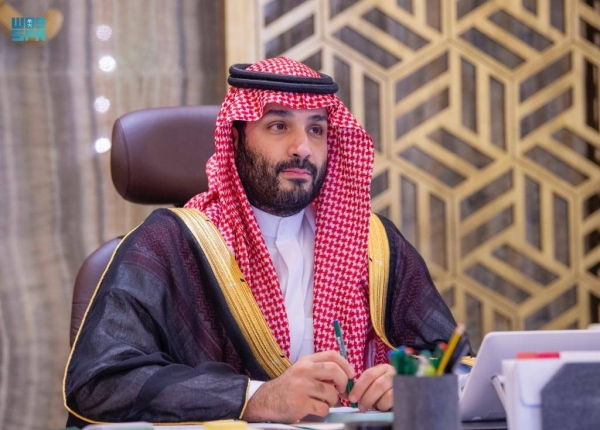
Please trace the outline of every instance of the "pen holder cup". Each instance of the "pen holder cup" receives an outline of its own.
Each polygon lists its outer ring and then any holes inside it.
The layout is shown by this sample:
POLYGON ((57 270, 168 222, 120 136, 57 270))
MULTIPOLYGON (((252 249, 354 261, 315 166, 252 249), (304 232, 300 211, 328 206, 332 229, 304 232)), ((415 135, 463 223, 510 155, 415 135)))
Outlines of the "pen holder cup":
POLYGON ((453 374, 447 374, 442 376, 420 377, 399 375, 394 377, 393 387, 394 401, 393 409, 394 417, 393 430, 460 430, 460 423, 458 405, 458 376, 453 374))

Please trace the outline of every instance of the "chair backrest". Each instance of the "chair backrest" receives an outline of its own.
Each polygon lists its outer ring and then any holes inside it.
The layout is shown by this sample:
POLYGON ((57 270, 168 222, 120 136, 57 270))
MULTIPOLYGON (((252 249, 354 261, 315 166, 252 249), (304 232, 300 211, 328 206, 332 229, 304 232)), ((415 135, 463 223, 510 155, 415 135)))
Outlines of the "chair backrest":
MULTIPOLYGON (((205 166, 214 149, 214 132, 219 105, 218 106, 176 107, 146 109, 129 113, 117 119, 113 127, 111 157, 111 176, 116 189, 123 198, 131 202, 145 204, 181 206, 193 196, 208 189, 208 182, 205 171, 205 166)), ((120 239, 114 238, 103 244, 84 261, 77 275, 72 303, 70 341, 72 345, 91 297, 120 239)))

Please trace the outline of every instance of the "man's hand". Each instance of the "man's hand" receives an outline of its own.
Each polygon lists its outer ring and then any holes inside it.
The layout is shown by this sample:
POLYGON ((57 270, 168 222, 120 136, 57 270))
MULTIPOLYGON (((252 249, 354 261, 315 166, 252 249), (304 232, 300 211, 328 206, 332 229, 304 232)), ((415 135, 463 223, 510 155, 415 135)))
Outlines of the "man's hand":
POLYGON ((393 378, 396 373, 393 367, 388 364, 382 364, 365 370, 360 377, 354 384, 354 386, 349 396, 349 401, 358 403, 359 409, 363 412, 371 408, 383 411, 387 411, 391 409, 393 405, 393 378))
POLYGON ((348 362, 342 358, 338 352, 332 351, 326 351, 313 354, 300 359, 280 376, 275 379, 262 384, 250 399, 241 419, 251 422, 261 422, 266 421, 288 423, 293 423, 307 415, 326 416, 329 411, 329 407, 337 405, 338 395, 345 393, 347 381, 355 376, 354 371, 348 362))

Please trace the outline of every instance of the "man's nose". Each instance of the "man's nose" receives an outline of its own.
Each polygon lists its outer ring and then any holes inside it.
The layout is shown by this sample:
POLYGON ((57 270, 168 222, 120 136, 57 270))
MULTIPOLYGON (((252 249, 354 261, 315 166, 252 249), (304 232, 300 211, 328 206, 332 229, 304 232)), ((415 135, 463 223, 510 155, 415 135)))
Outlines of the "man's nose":
POLYGON ((300 130, 293 134, 293 139, 289 148, 290 156, 294 157, 298 157, 302 159, 306 158, 311 155, 311 150, 309 144, 309 137, 307 132, 303 130, 300 130))

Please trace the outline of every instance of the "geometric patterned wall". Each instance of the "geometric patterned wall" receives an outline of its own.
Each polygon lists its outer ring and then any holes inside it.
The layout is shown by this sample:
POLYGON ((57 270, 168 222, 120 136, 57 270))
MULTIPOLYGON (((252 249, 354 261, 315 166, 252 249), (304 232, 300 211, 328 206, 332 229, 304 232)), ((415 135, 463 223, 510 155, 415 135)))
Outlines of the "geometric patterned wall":
POLYGON ((334 76, 340 87, 339 95, 374 138, 377 150, 372 192, 373 210, 389 217, 424 256, 439 288, 458 321, 465 321, 476 347, 485 333, 493 330, 583 328, 599 319, 600 295, 600 127, 598 70, 600 66, 600 0, 257 0, 246 14, 233 7, 230 1, 227 15, 229 62, 247 62, 282 55, 301 60, 313 68, 334 76))

